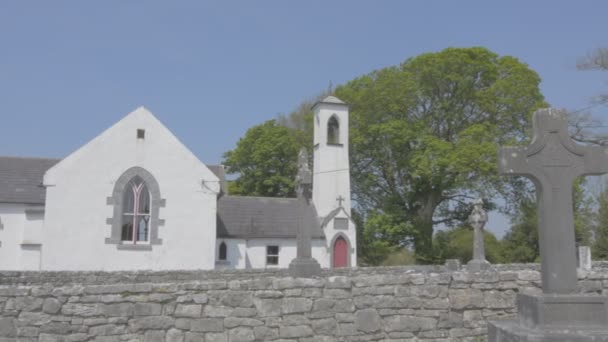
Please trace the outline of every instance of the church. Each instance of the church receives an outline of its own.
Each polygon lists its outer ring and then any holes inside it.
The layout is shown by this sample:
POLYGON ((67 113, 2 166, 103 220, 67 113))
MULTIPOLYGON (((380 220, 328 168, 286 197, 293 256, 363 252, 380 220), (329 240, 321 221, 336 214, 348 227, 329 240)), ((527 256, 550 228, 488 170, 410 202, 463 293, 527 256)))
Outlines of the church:
POLYGON ((356 229, 351 214, 349 157, 348 106, 336 97, 330 96, 314 105, 314 140, 311 201, 300 211, 297 198, 278 198, 231 196, 228 192, 224 168, 220 165, 205 165, 186 147, 147 109, 140 107, 63 159, 53 159, 18 157, 0 157, 0 270, 165 270, 287 268, 296 255, 298 225, 302 225, 311 232, 312 257, 324 268, 356 266, 356 229))

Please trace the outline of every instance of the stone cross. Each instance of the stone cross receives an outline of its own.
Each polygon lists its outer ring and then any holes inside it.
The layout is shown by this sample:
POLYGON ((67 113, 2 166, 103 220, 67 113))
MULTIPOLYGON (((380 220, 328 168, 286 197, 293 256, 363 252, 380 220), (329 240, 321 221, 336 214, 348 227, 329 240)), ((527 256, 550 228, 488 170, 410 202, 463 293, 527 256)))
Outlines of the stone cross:
POLYGON ((499 151, 499 169, 501 174, 526 176, 534 182, 537 196, 542 285, 544 293, 564 294, 574 292, 577 284, 577 267, 572 199, 572 191, 573 181, 578 177, 584 175, 598 175, 608 172, 608 152, 602 148, 579 145, 572 141, 568 133, 568 120, 565 112, 549 108, 536 111, 533 117, 534 133, 532 143, 526 147, 505 147, 499 151))
POLYGON ((312 258, 311 235, 311 227, 306 225, 305 216, 311 196, 312 182, 312 173, 309 168, 308 163, 308 156, 306 151, 303 147, 298 154, 298 166, 299 170, 296 179, 296 191, 298 199, 297 208, 297 231, 296 235, 297 241, 297 257, 293 259, 289 266, 290 274, 296 277, 310 277, 320 273, 320 266, 316 260, 312 258))
POLYGON ((342 206, 343 201, 345 201, 345 198, 344 197, 340 195, 341 196, 339 196, 335 199, 338 201, 339 207, 343 207, 342 206))
POLYGON ((310 198, 312 186, 312 173, 310 170, 308 163, 308 155, 305 149, 303 147, 298 154, 298 173, 295 180, 297 197, 300 199, 305 199, 307 203, 310 198))
POLYGON ((469 217, 469 222, 472 226, 474 230, 474 235, 473 258, 468 264, 469 271, 478 271, 487 269, 490 265, 486 259, 485 255, 484 234, 483 229, 488 220, 488 216, 483 207, 483 200, 481 198, 474 200, 473 209, 469 217))

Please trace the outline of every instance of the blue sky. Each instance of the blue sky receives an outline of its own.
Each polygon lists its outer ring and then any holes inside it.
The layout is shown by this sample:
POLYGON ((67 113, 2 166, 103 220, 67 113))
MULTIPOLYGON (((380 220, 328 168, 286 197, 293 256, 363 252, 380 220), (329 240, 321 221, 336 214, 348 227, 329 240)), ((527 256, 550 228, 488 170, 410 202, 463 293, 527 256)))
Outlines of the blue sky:
MULTIPOLYGON (((602 1, 301 1, 14 1, 0 1, 0 155, 64 157, 140 105, 146 106, 187 146, 205 163, 218 164, 224 152, 232 148, 249 127, 292 110, 304 99, 314 96, 330 84, 338 85, 375 69, 398 64, 407 58, 448 47, 484 46, 499 54, 515 56, 538 72, 542 79, 542 90, 551 106, 573 109, 584 108, 592 96, 608 89, 608 73, 576 71, 576 59, 597 47, 608 46, 608 2, 602 1)), ((608 108, 594 108, 594 115, 608 119, 608 108)))

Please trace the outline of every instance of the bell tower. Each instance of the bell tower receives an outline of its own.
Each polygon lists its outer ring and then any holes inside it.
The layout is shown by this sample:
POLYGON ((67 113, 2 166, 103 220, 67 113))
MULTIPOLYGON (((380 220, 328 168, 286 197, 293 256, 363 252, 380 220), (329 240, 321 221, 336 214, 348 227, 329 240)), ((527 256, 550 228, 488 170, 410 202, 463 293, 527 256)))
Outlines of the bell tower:
POLYGON ((348 107, 344 102, 333 96, 329 96, 313 105, 314 119, 314 137, 313 194, 312 198, 319 216, 323 218, 336 208, 343 207, 350 217, 351 210, 349 156, 349 118, 348 107))

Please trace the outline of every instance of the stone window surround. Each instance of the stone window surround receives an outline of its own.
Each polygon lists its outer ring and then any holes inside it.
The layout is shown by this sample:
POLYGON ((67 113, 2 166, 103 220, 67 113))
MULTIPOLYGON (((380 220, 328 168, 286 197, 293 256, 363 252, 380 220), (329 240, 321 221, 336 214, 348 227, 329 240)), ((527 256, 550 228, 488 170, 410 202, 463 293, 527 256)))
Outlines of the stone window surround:
POLYGON ((340 122, 339 118, 336 114, 332 114, 328 120, 327 123, 327 130, 326 145, 333 146, 344 146, 341 142, 340 129, 340 122), (332 124, 332 119, 334 123, 335 121, 335 127, 330 127, 330 124, 332 124), (330 131, 332 131, 332 134, 330 134, 330 131), (336 136, 331 136, 334 135, 336 136))
POLYGON ((159 218, 159 209, 167 204, 164 198, 162 200, 158 183, 151 173, 139 166, 135 166, 128 169, 119 177, 115 183, 112 196, 107 198, 107 205, 113 205, 113 217, 107 219, 106 223, 111 226, 111 236, 105 239, 105 244, 115 244, 118 250, 152 250, 152 246, 162 244, 162 239, 158 239, 158 227, 164 225, 165 221, 159 218), (149 243, 141 244, 135 244, 126 242, 121 240, 123 196, 126 187, 135 176, 139 176, 146 184, 150 193, 151 205, 149 235, 149 243))

